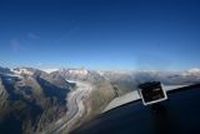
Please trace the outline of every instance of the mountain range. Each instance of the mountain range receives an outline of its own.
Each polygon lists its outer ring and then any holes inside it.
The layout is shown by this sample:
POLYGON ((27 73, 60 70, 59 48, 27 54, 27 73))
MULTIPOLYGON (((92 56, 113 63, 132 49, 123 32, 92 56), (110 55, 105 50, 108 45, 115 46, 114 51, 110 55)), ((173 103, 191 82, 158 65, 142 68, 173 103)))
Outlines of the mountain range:
POLYGON ((120 96, 137 89, 138 84, 148 81, 153 81, 158 80, 167 85, 179 85, 199 83, 200 81, 200 69, 193 69, 186 71, 179 72, 161 71, 102 71, 88 70, 83 68, 79 69, 70 68, 66 69, 61 69, 48 73, 39 69, 24 67, 12 69, 0 67, 0 133, 11 134, 13 133, 18 134, 27 133, 25 134, 42 133, 68 133, 90 119, 101 113, 108 104, 116 97, 120 96))

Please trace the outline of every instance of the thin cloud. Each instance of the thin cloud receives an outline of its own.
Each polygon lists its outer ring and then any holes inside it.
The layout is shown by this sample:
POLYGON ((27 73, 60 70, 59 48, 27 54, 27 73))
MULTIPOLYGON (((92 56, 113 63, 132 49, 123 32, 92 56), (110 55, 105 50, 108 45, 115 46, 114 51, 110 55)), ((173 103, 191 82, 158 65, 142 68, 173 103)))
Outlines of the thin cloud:
POLYGON ((38 35, 34 33, 31 32, 27 34, 28 38, 35 39, 39 39, 40 38, 39 35, 38 35))
POLYGON ((20 52, 24 50, 24 48, 20 41, 17 39, 12 39, 10 42, 10 44, 12 51, 18 53, 16 52, 20 52))

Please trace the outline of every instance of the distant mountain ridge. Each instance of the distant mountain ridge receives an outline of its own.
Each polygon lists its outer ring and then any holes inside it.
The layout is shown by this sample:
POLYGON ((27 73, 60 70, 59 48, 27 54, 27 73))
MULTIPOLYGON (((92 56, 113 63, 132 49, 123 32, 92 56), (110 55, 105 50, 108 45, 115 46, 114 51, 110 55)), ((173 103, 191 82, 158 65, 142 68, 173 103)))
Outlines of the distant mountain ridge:
POLYGON ((189 69, 191 70, 183 71, 159 71, 150 71, 152 70, 146 71, 105 71, 101 71, 100 74, 105 77, 105 79, 109 80, 114 86, 120 89, 120 94, 125 94, 123 93, 129 92, 135 89, 137 89, 137 86, 141 83, 147 82, 150 81, 161 81, 163 84, 168 85, 187 85, 198 83, 200 82, 200 69, 189 69))

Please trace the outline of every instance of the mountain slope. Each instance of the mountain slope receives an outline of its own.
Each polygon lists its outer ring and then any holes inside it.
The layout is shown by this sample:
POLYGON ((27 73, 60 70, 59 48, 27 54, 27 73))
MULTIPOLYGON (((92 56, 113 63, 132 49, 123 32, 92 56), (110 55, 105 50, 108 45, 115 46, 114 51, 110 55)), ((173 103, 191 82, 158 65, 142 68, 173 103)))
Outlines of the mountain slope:
POLYGON ((38 69, 30 68, 22 67, 24 68, 7 69, 1 68, 0 79, 0 127, 0 133, 14 133, 19 134, 24 133, 28 134, 39 133, 68 133, 73 129, 77 127, 86 121, 92 118, 101 112, 106 106, 115 96, 114 91, 111 84, 103 77, 96 72, 87 70, 77 69, 65 69, 53 72, 54 73, 47 73, 38 69))
POLYGON ((16 69, 10 74, 4 73, 0 75, 0 100, 2 100, 0 106, 1 106, 0 115, 0 126, 5 126, 0 128, 0 132, 7 133, 33 133, 43 131, 49 123, 54 121, 63 116, 67 110, 66 106, 66 101, 65 99, 70 90, 70 84, 66 82, 60 87, 56 82, 59 78, 49 79, 45 79, 49 75, 39 70, 28 68, 24 68, 22 69, 16 69))
POLYGON ((182 85, 198 83, 200 82, 200 72, 198 69, 194 69, 182 72, 172 72, 150 71, 129 71, 123 72, 117 71, 98 71, 83 69, 84 68, 78 69, 71 68, 58 70, 51 73, 47 73, 38 69, 25 67, 12 69, 0 67, 0 133, 6 133, 10 134, 14 133, 19 134, 23 133, 30 134, 36 133, 47 134, 45 133, 52 134, 68 133, 82 124, 100 114, 111 101, 115 98, 137 89, 138 84, 148 81, 158 80, 167 85, 182 85))

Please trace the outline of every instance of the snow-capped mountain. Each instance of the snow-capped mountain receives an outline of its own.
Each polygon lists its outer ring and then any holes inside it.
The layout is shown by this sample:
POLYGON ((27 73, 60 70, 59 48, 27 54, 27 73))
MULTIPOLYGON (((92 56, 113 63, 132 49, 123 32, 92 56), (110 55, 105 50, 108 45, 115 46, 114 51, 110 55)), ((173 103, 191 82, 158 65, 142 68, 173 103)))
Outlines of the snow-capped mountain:
POLYGON ((51 73, 51 75, 55 75, 56 74, 61 76, 67 79, 72 80, 77 80, 86 81, 93 82, 100 81, 104 80, 104 77, 102 76, 97 72, 93 70, 88 70, 84 68, 70 68, 68 69, 61 69, 57 71, 51 73))
POLYGON ((120 93, 123 94, 130 91, 135 90, 140 83, 143 83, 149 81, 160 81, 165 84, 168 85, 187 85, 191 84, 200 83, 200 69, 196 68, 194 69, 192 69, 184 71, 176 71, 178 72, 172 71, 148 71, 128 71, 130 72, 124 71, 102 71, 100 72, 101 76, 103 76, 108 80, 116 87, 120 89, 120 93))
MULTIPOLYGON (((85 69, 65 69, 53 72, 54 73, 47 73, 39 69, 23 67, 24 68, 7 69, 9 68, 0 68, 0 113, 0 117, 2 120, 0 124, 2 126, 6 125, 7 120, 9 124, 6 128, 13 128, 16 130, 15 133, 60 133, 63 131, 67 133, 73 128, 75 128, 82 123, 88 119, 101 112, 106 106, 114 97, 114 91, 111 84, 107 81, 104 80, 104 78, 94 71, 90 71, 85 69), (62 125, 62 129, 60 128, 62 125)), ((13 130, 11 129, 1 130, 0 127, 0 132, 9 132, 13 130)))
POLYGON ((190 69, 186 71, 185 71, 184 75, 189 76, 193 76, 191 75, 195 76, 199 76, 200 74, 200 69, 198 68, 193 68, 191 69, 190 69))
POLYGON ((6 68, 0 67, 0 75, 3 74, 12 74, 12 71, 8 68, 6 68))
MULTIPOLYGON (((61 117, 64 117, 67 110, 66 103, 66 97, 73 87, 71 84, 61 78, 56 77, 52 78, 46 73, 38 69, 31 68, 27 68, 5 69, 1 68, 0 81, 0 110, 1 108, 0 115, 1 120, 0 124, 1 126, 5 125, 5 122, 8 121, 7 127, 15 129, 17 133, 21 132, 26 133, 37 133, 43 131, 48 125, 48 124, 53 122, 57 120, 61 117)), ((12 129, 1 130, 0 128, 0 132, 9 133, 12 129)))
POLYGON ((12 70, 13 72, 14 73, 20 75, 33 75, 34 73, 35 72, 28 70, 30 69, 24 68, 16 68, 12 70))
MULTIPOLYGON (((200 81, 200 69, 192 69, 187 71, 177 72, 145 71, 98 71, 81 68, 75 69, 76 68, 62 69, 48 73, 39 69, 25 67, 12 69, 0 67, 0 116, 1 120, 0 125, 3 126, 9 121, 7 127, 10 128, 14 127, 16 129, 16 133, 20 132, 27 133, 57 133, 68 132, 73 129, 102 112, 107 105, 116 97, 137 89, 138 84, 147 81, 152 81, 157 80, 169 85, 175 85, 199 83, 200 81)), ((9 131, 9 129, 5 131, 9 131)))
POLYGON ((40 69, 47 73, 51 73, 59 70, 58 68, 42 68, 40 69))

